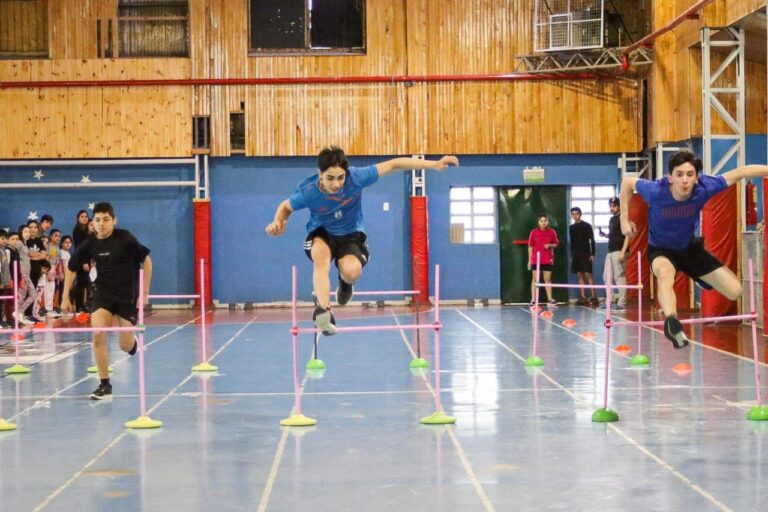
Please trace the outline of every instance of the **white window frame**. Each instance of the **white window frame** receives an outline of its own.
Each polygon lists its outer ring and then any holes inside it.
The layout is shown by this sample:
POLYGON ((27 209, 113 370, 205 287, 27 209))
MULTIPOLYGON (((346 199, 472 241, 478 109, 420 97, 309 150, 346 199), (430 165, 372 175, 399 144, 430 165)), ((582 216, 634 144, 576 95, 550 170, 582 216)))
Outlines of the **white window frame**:
POLYGON ((496 244, 498 240, 498 224, 496 190, 494 186, 456 186, 449 189, 449 224, 453 227, 457 225, 463 225, 459 230, 463 230, 463 240, 459 241, 452 238, 450 243, 463 244, 496 244), (481 220, 490 226, 476 227, 477 220, 481 220))

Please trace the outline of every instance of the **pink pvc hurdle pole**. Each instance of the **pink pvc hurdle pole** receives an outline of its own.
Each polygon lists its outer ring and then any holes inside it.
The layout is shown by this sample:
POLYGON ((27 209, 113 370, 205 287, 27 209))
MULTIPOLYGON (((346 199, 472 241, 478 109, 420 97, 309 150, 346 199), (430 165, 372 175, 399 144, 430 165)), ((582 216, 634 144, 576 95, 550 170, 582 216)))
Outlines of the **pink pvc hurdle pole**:
POLYGON ((604 394, 603 407, 606 411, 608 408, 608 392, 610 373, 609 369, 611 346, 611 332, 610 323, 611 307, 612 301, 609 299, 612 297, 613 289, 612 283, 613 279, 612 267, 610 257, 606 262, 606 271, 609 278, 606 282, 606 295, 608 299, 606 302, 606 336, 604 353, 604 394))
POLYGON ((434 350, 435 372, 435 405, 437 413, 443 413, 441 398, 440 347, 440 309, 439 305, 440 293, 440 266, 435 264, 435 282, 434 286, 435 292, 434 319, 434 327, 435 345, 434 350))
POLYGON ((753 347, 753 355, 755 379, 757 394, 757 407, 762 407, 762 393, 760 377, 757 336, 757 316, 755 304, 754 278, 753 263, 751 257, 748 262, 749 274, 750 304, 751 320, 751 327, 753 347))
POLYGON ((638 250, 637 257, 637 261, 638 279, 637 283, 638 299, 638 315, 637 322, 638 320, 637 333, 637 354, 642 356, 642 297, 643 291, 642 282, 642 269, 641 252, 638 250))
POLYGON ((291 329, 292 339, 293 362, 294 398, 294 415, 301 415, 301 401, 299 380, 298 349, 298 339, 299 331, 297 317, 297 268, 294 264, 292 267, 292 325, 291 329))
POLYGON ((536 256, 536 285, 534 288, 534 292, 532 312, 534 317, 532 347, 532 352, 529 361, 537 358, 538 323, 539 304, 541 271, 540 266, 540 251, 537 251, 536 256))
POLYGON ((139 297, 138 320, 138 325, 142 326, 142 331, 138 333, 139 370, 140 400, 140 417, 145 417, 146 413, 145 371, 144 350, 144 335, 143 331, 144 321, 144 271, 142 267, 139 272, 139 297))

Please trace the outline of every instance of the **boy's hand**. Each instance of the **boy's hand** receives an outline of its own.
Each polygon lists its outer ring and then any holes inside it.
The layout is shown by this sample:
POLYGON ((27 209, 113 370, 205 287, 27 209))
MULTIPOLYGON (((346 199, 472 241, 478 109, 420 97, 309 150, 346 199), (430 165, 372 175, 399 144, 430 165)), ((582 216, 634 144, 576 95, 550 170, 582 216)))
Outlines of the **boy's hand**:
POLYGON ((60 309, 65 312, 71 312, 72 308, 71 304, 68 298, 64 298, 61 303, 60 305, 60 309))
POLYGON ((436 162, 435 170, 441 171, 445 169, 450 165, 459 166, 458 158, 452 155, 442 156, 442 158, 436 162))
POLYGON ((281 221, 274 221, 267 226, 266 231, 269 235, 274 236, 279 236, 284 232, 287 222, 283 220, 281 221))
POLYGON ((635 223, 629 220, 625 220, 621 219, 621 225, 622 233, 626 236, 631 238, 637 233, 637 229, 635 223))

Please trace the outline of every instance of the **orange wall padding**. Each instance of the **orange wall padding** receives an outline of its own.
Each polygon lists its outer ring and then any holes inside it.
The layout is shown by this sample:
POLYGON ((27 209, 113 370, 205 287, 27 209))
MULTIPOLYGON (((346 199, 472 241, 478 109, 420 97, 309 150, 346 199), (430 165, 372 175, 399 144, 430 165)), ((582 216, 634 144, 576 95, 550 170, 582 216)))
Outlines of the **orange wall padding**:
POLYGON ((194 224, 194 257, 195 293, 200 294, 200 277, 199 266, 200 258, 204 260, 205 305, 209 306, 213 304, 212 284, 211 273, 211 229, 210 200, 193 200, 194 224))
MULTIPOLYGON (((647 243, 649 234, 648 217, 648 206, 637 193, 633 196, 629 206, 629 217, 635 224, 637 228, 637 235, 630 239, 627 256, 629 257, 626 264, 626 270, 627 284, 637 284, 637 255, 639 251, 641 255, 642 269, 643 297, 647 300, 650 296, 650 270, 647 258, 647 243)), ((628 290, 628 298, 633 299, 637 298, 637 290, 628 290)))
POLYGON ((421 304, 429 304, 429 254, 428 207, 427 196, 410 196, 411 224, 411 261, 412 289, 420 291, 418 298, 421 304))
MULTIPOLYGON (((709 200, 702 211, 702 234, 705 240, 705 248, 719 259, 721 263, 737 274, 738 242, 737 187, 730 187, 709 200)), ((726 298, 714 290, 710 291, 702 290, 701 299, 701 311, 702 317, 718 316, 736 314, 737 308, 737 303, 726 298)))

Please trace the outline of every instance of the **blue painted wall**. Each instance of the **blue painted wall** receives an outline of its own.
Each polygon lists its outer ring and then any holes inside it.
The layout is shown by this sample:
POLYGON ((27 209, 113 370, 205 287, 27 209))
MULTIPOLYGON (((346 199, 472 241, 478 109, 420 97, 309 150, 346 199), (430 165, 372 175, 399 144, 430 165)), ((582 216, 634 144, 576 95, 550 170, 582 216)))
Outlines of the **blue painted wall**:
MULTIPOLYGON (((272 238, 263 231, 272 219, 277 205, 293 191, 297 183, 315 171, 315 158, 242 158, 212 159, 211 175, 214 282, 214 297, 223 302, 269 302, 290 300, 290 267, 297 264, 299 275, 299 298, 308 299, 311 293, 311 264, 304 254, 302 246, 309 212, 299 211, 293 215, 284 235, 272 238)), ((441 264, 443 276, 442 296, 447 299, 474 297, 499 298, 499 244, 468 245, 451 244, 449 240, 448 191, 451 186, 474 185, 523 185, 522 171, 525 166, 542 165, 546 171, 546 185, 570 185, 576 183, 612 184, 618 181, 617 155, 550 155, 546 156, 463 156, 461 168, 451 168, 443 173, 429 172, 427 176, 429 207, 431 265, 441 264)), ((363 208, 371 255, 358 289, 381 290, 410 288, 409 218, 410 174, 404 173, 387 176, 365 191, 363 208), (382 209, 385 202, 389 203, 389 212, 382 209)), ((379 162, 387 158, 353 157, 350 164, 358 166, 379 162)), ((605 249, 602 243, 595 270, 601 276, 605 249)))
MULTIPOLYGON (((60 229, 63 234, 71 234, 77 210, 88 209, 89 203, 107 201, 113 203, 120 228, 128 229, 145 245, 151 249, 154 271, 151 293, 166 294, 194 294, 193 236, 192 187, 142 188, 114 188, 0 189, 0 226, 16 230, 19 224, 25 223, 30 212, 36 212, 38 217, 48 213, 55 218, 54 228, 60 229)), ((122 181, 168 180, 187 181, 195 179, 193 166, 141 167, 42 168, 44 175, 40 183, 79 183, 85 174, 95 183, 122 181)), ((34 178, 35 167, 2 169, 2 183, 38 183, 34 178)))

